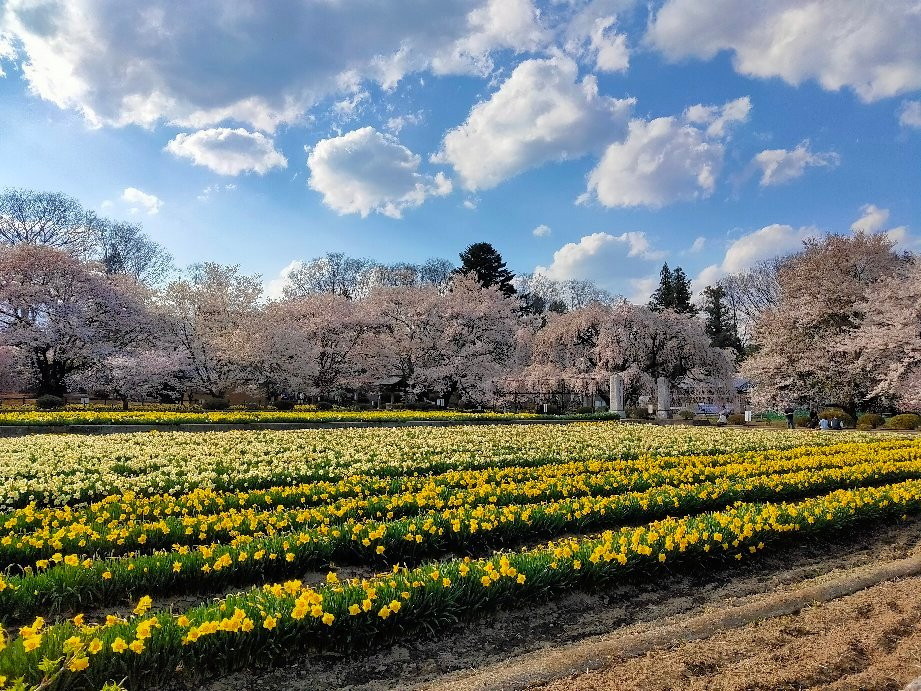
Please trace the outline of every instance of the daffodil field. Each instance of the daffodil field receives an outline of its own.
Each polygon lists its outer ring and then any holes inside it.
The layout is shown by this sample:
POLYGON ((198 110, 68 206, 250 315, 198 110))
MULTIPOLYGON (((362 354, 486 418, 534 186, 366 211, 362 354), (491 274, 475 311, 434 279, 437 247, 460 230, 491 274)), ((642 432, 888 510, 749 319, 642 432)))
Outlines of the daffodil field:
POLYGON ((861 433, 718 429, 582 422, 565 425, 184 433, 162 432, 104 436, 46 435, 0 440, 0 625, 0 678, 7 687, 98 689, 110 681, 145 689, 176 673, 200 678, 306 651, 356 649, 418 635, 503 607, 518 607, 578 588, 598 588, 636 578, 662 578, 686 564, 726 568, 761 551, 820 534, 921 512, 921 439, 861 433))

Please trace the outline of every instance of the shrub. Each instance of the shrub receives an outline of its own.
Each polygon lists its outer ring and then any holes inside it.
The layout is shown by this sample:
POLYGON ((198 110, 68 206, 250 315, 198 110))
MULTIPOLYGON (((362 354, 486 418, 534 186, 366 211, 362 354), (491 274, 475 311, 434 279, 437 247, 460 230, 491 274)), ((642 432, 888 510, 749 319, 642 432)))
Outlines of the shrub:
POLYGON ((911 430, 917 428, 921 423, 921 419, 918 415, 909 413, 896 415, 888 419, 884 425, 884 428, 888 429, 903 430, 911 430))
POLYGON ((595 409, 590 406, 583 406, 579 408, 575 411, 579 414, 590 414, 596 412, 593 410, 595 409))
POLYGON ((215 398, 208 398, 203 400, 201 406, 204 410, 213 411, 227 410, 230 406, 228 399, 213 397, 215 398))
POLYGON ((333 409, 333 404, 329 402, 325 401, 319 401, 315 406, 316 410, 321 411, 328 411, 333 409))
POLYGON ((52 395, 42 395, 36 399, 36 408, 43 410, 50 410, 63 408, 66 403, 64 399, 60 397, 52 395))
POLYGON ((678 410, 678 416, 684 420, 691 420, 695 418, 695 413, 691 410, 686 409, 678 410))
POLYGON ((810 426, 810 417, 807 415, 797 415, 794 419, 794 423, 796 427, 801 427, 805 428, 810 426))
POLYGON ((295 401, 290 399, 277 399, 273 404, 276 409, 280 411, 290 411, 294 410, 295 406, 295 401))
POLYGON ((629 418, 634 419, 648 419, 649 415, 648 411, 646 407, 639 406, 637 407, 630 408, 626 411, 629 418))
POLYGON ((885 421, 883 417, 876 413, 864 413, 858 418, 857 423, 858 429, 873 429, 882 425, 885 421))
POLYGON ((727 419, 728 424, 737 425, 745 425, 745 418, 744 414, 740 413, 733 413, 728 416, 727 419))
POLYGON ((831 407, 824 410, 819 413, 819 418, 830 420, 837 418, 843 422, 846 426, 854 426, 854 419, 840 408, 831 407))

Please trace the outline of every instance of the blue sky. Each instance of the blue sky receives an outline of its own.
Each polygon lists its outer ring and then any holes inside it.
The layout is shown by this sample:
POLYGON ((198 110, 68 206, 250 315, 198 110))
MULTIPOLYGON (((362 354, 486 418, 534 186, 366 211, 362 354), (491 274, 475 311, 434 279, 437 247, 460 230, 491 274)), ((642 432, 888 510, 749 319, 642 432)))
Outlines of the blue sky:
POLYGON ((918 249, 921 220, 921 16, 912 0, 661 1, 649 5, 628 0, 449 0, 220 2, 0 0, 0 185, 64 191, 102 214, 138 221, 184 265, 204 259, 235 264, 270 281, 288 264, 335 250, 385 261, 456 258, 466 243, 492 241, 515 271, 591 280, 633 299, 644 299, 662 261, 681 265, 702 285, 765 257, 794 249, 804 237, 818 232, 885 231, 904 249, 918 249))

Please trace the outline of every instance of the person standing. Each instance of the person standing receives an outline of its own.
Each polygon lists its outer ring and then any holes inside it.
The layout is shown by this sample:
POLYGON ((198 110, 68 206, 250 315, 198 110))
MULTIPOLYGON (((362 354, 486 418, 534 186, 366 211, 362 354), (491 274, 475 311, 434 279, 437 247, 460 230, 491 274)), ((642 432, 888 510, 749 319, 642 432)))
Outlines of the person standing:
POLYGON ((788 406, 784 411, 786 417, 788 429, 794 429, 795 426, 794 421, 795 410, 792 406, 788 406))

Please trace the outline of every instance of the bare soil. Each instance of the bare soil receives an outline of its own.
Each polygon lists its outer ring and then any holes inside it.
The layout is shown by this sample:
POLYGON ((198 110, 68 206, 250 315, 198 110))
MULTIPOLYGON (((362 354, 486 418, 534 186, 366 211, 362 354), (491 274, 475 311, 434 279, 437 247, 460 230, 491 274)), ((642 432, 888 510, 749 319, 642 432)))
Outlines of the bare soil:
POLYGON ((606 667, 532 688, 544 691, 582 691, 621 690, 664 691, 672 689, 736 691, 762 689, 900 690, 921 674, 921 576, 885 582, 852 595, 808 608, 795 615, 773 618, 668 649, 652 650, 641 656, 623 660, 614 660, 606 667))
MULTIPOLYGON (((469 679, 489 679, 491 668, 511 660, 539 660, 570 645, 592 646, 594 638, 657 630, 726 606, 745 605, 877 567, 882 563, 921 555, 921 517, 894 525, 869 527, 862 531, 803 543, 727 568, 678 573, 652 582, 627 584, 600 592, 575 592, 545 603, 530 603, 521 609, 503 611, 429 635, 411 633, 403 643, 369 651, 302 655, 272 669, 250 669, 212 680, 175 678, 168 691, 255 689, 302 691, 326 689, 470 689, 469 679)), ((582 689, 783 689, 820 688, 853 689, 897 689, 921 674, 921 576, 876 586, 790 616, 778 617, 727 632, 718 630, 704 640, 653 650, 627 660, 610 659, 607 667, 550 683, 546 691, 582 689)))

